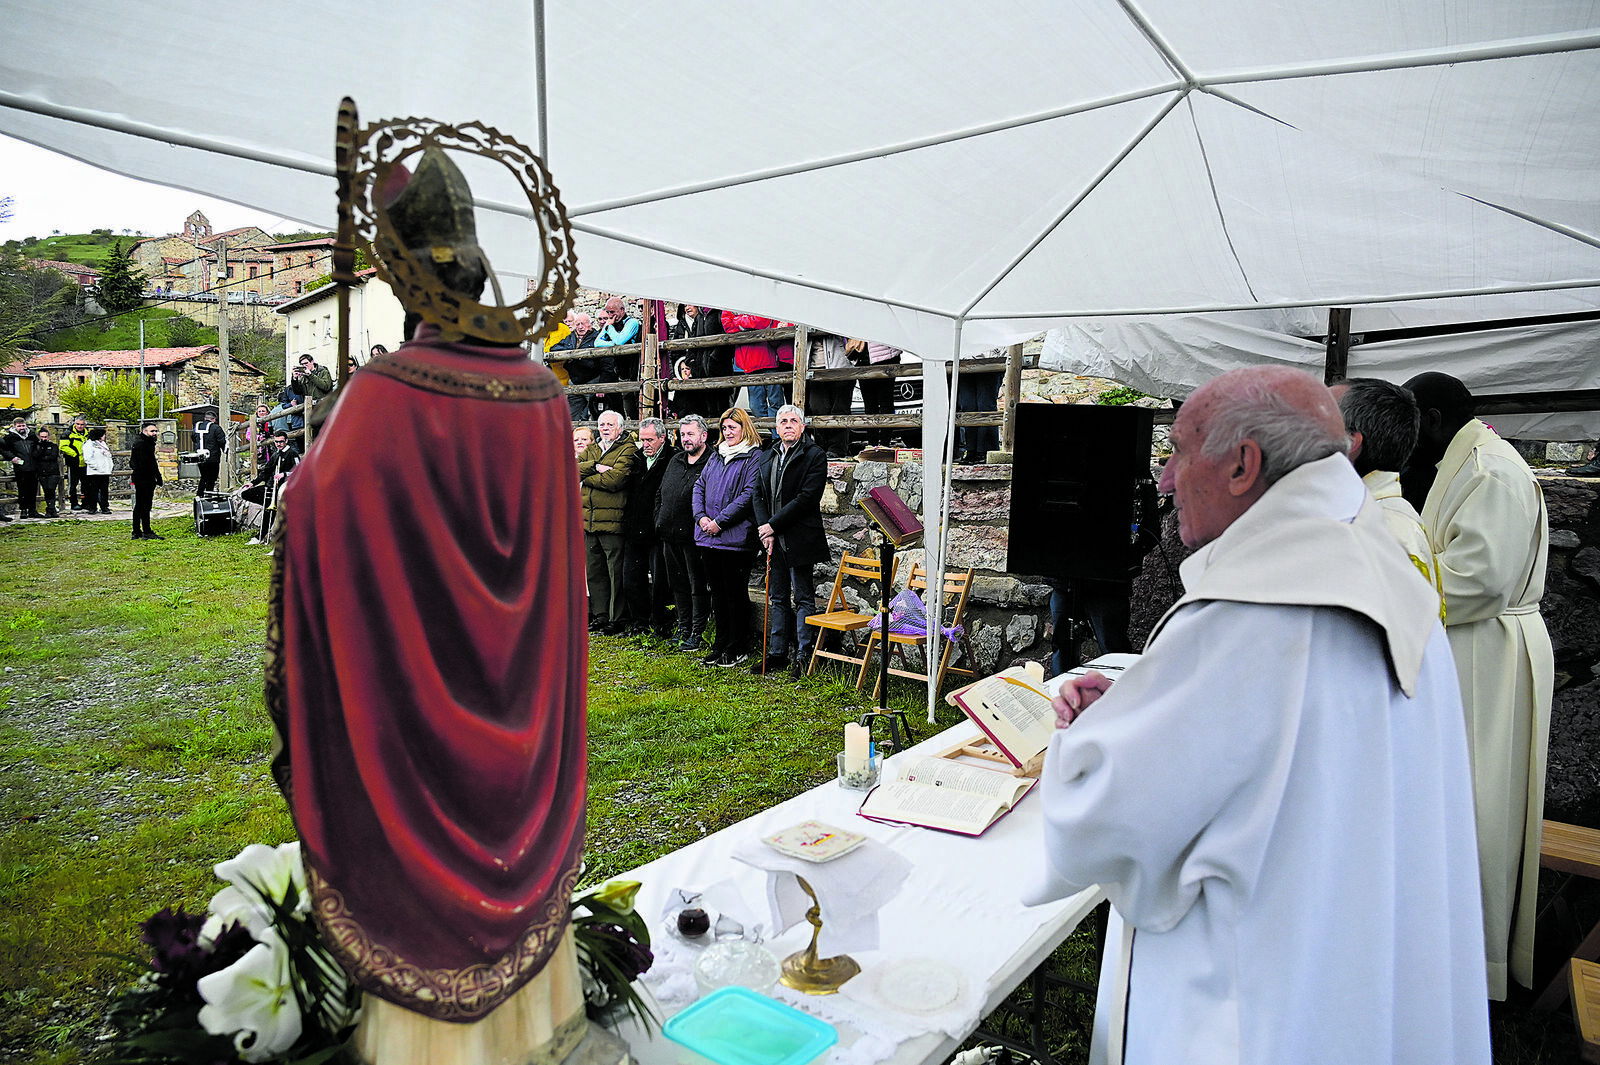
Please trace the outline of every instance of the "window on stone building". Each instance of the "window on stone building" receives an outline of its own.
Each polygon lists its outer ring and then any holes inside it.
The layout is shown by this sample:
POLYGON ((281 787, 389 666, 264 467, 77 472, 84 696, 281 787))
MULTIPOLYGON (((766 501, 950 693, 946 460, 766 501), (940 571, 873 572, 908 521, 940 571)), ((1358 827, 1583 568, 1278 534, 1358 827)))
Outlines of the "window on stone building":
POLYGON ((258 276, 258 266, 252 264, 249 268, 249 277, 255 280, 258 276))

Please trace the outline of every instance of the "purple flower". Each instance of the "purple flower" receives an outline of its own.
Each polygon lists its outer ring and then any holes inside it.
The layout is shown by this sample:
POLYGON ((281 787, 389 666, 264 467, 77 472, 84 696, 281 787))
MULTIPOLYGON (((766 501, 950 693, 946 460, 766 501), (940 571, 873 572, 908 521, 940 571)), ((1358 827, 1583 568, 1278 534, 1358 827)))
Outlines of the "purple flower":
POLYGON ((200 943, 200 932, 205 920, 204 914, 186 914, 181 904, 175 912, 169 907, 162 909, 140 925, 142 942, 151 947, 154 953, 150 963, 158 984, 185 1001, 197 1003, 201 1001, 196 984, 201 977, 232 965, 255 944, 247 929, 237 924, 229 925, 209 946, 200 943))
POLYGON ((653 953, 639 942, 626 930, 616 923, 590 922, 587 927, 590 933, 601 937, 594 942, 618 968, 630 982, 649 969, 653 963, 653 953))

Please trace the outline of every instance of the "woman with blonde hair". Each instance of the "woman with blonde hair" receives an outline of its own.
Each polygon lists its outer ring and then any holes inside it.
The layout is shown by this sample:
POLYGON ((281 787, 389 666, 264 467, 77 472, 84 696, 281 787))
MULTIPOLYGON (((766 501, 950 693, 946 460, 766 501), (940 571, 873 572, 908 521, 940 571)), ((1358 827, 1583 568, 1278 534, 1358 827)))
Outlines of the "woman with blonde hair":
POLYGON ((716 626, 716 638, 703 663, 729 668, 747 661, 750 641, 748 583, 756 552, 753 500, 760 462, 758 434, 748 412, 731 407, 720 416, 721 438, 692 492, 692 511, 696 526, 695 543, 702 556, 711 587, 712 608, 716 626))

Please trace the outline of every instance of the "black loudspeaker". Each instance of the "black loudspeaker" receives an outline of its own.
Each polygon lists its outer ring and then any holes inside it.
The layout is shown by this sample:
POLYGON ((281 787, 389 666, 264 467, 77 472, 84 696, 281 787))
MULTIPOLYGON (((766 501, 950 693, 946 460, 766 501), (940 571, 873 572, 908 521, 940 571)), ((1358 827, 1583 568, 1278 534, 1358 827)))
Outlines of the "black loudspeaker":
POLYGON ((1139 485, 1150 480, 1153 410, 1144 407, 1036 404, 1016 406, 1008 556, 1009 573, 1075 579, 1126 580, 1137 573, 1143 558, 1136 544, 1137 525, 1156 516, 1139 514, 1139 485))
POLYGON ((221 494, 208 494, 194 497, 193 505, 196 531, 201 538, 231 533, 235 531, 235 525, 228 496, 221 494))

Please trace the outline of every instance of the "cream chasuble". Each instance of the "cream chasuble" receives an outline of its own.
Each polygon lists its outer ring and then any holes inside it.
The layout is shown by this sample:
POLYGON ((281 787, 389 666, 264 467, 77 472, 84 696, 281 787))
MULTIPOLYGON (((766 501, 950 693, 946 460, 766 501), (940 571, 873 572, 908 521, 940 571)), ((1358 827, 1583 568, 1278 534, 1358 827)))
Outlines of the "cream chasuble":
MULTIPOLYGON (((1050 746, 1042 781, 1048 873, 1027 901, 1041 902, 1098 882, 1133 930, 1122 1060, 1134 1063, 1467 1063, 1490 1061, 1470 771, 1455 673, 1434 596, 1390 538, 1378 507, 1343 456, 1333 456, 1291 472, 1219 537, 1182 564, 1188 593, 1161 622, 1146 654, 1050 746)), ((1111 981, 1119 974, 1102 972, 1102 1002, 1111 981)))
POLYGON ((1444 454, 1421 515, 1439 561, 1448 635, 1457 664, 1473 762, 1490 996, 1504 999, 1508 975, 1527 987, 1532 981, 1533 942, 1548 733, 1554 669, 1552 645, 1538 607, 1543 593, 1548 540, 1546 513, 1539 485, 1520 455, 1481 421, 1472 419, 1457 433, 1444 454))

